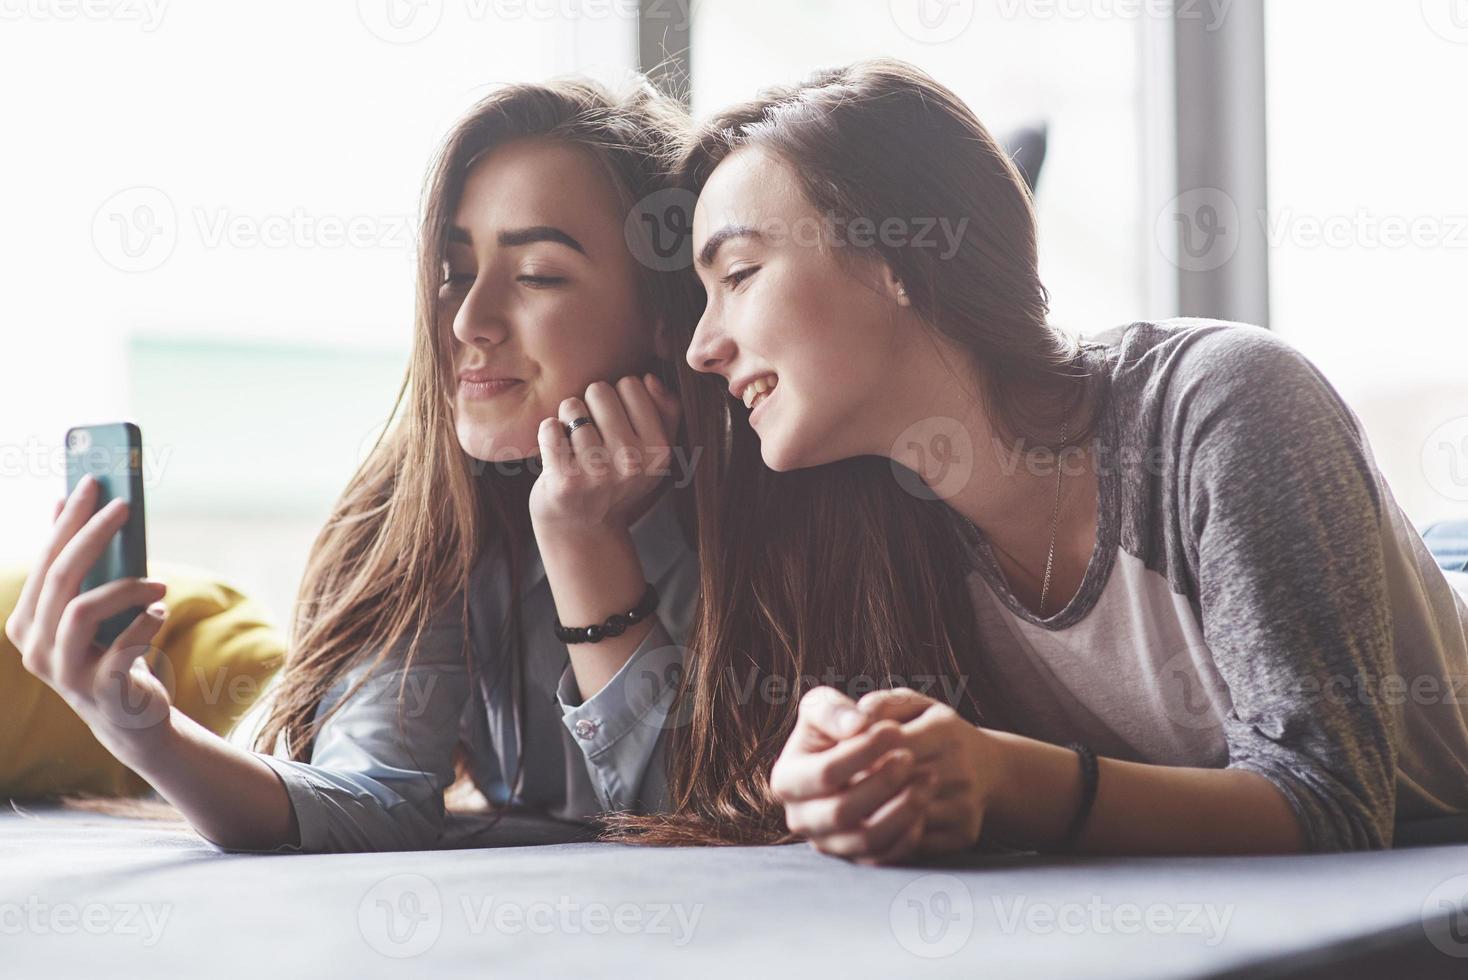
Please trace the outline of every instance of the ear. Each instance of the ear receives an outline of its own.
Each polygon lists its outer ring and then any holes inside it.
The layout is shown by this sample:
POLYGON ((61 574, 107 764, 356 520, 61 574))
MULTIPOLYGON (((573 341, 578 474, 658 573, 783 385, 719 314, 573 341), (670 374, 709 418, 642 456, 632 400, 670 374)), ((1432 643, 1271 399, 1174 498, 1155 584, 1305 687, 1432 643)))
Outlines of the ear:
POLYGON ((889 265, 884 263, 882 267, 882 278, 881 283, 883 290, 893 302, 902 307, 910 307, 912 302, 905 286, 889 265))

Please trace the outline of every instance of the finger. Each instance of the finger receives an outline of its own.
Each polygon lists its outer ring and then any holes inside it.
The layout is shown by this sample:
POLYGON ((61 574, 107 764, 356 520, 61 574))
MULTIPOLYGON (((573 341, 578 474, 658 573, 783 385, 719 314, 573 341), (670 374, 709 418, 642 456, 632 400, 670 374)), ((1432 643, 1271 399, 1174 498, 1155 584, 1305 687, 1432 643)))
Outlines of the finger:
POLYGON ((854 701, 833 687, 823 685, 812 688, 803 696, 798 706, 797 721, 791 737, 797 747, 810 751, 824 750, 837 742, 860 732, 867 727, 871 719, 857 709, 854 701))
POLYGON ((144 607, 163 598, 166 593, 166 585, 159 581, 141 578, 123 578, 102 585, 74 598, 62 611, 56 630, 54 648, 67 660, 56 667, 57 675, 65 678, 68 670, 77 666, 72 660, 85 659, 89 655, 98 628, 104 620, 135 607, 144 607))
POLYGON ((829 796, 791 804, 786 813, 787 825, 792 832, 808 836, 822 836, 856 829, 877 809, 898 793, 911 777, 914 759, 911 752, 903 747, 884 754, 873 767, 870 775, 852 786, 829 796))
POLYGON ((32 627, 46 644, 54 639, 56 627, 65 606, 76 596, 87 573, 96 563, 112 538, 128 519, 128 504, 121 498, 116 498, 91 516, 65 544, 46 574, 37 602, 32 627))
POLYGON ((36 563, 29 572, 11 617, 22 625, 32 622, 45 578, 65 544, 77 533, 94 511, 97 489, 96 479, 87 473, 81 478, 71 494, 64 499, 53 515, 51 532, 36 563))
POLYGON ((663 422, 664 430, 671 439, 676 437, 682 412, 682 404, 677 392, 668 387, 656 374, 648 373, 644 379, 646 386, 656 405, 663 422))
POLYGON ((129 730, 141 730, 165 722, 169 714, 168 700, 145 699, 139 703, 130 693, 130 676, 136 671, 146 675, 152 673, 145 658, 157 649, 152 642, 166 621, 161 604, 154 604, 131 623, 117 639, 100 661, 91 681, 92 701, 100 708, 110 725, 129 730))
POLYGON ((587 388, 586 401, 606 449, 608 460, 615 465, 617 474, 632 475, 641 472, 644 454, 619 392, 607 382, 598 381, 587 388))
POLYGON ((819 848, 829 853, 852 857, 879 854, 890 850, 912 823, 923 817, 931 791, 929 784, 919 781, 910 783, 872 815, 858 831, 833 834, 819 839, 819 848))
POLYGON ((561 422, 555 418, 543 419, 537 431, 537 440, 541 455, 543 472, 559 476, 568 473, 571 465, 572 448, 561 422))
POLYGON ((927 834, 927 816, 921 815, 909 824, 890 848, 885 851, 867 856, 855 858, 856 863, 875 865, 896 863, 916 853, 927 834))
POLYGON ((901 722, 913 721, 929 707, 938 702, 909 688, 904 687, 870 692, 857 701, 858 708, 874 718, 889 718, 901 722))
POLYGON ((558 410, 558 417, 564 427, 579 418, 591 418, 593 423, 580 425, 567 437, 573 453, 567 461, 569 473, 579 467, 594 472, 599 463, 605 448, 595 417, 582 399, 574 396, 563 399, 558 410))
POLYGON ((133 660, 150 653, 152 641, 166 622, 166 608, 162 602, 152 602, 128 625, 98 660, 98 674, 114 675, 130 670, 133 660))
POLYGON ((826 750, 818 753, 798 752, 780 759, 771 774, 771 789, 786 804, 830 795, 845 788, 857 774, 872 767, 883 754, 901 746, 901 729, 891 721, 881 721, 860 735, 849 738, 826 750))
POLYGON ((645 447, 657 447, 666 444, 668 438, 660 411, 648 389, 644 379, 633 376, 627 376, 617 381, 616 390, 624 405, 637 443, 645 447))

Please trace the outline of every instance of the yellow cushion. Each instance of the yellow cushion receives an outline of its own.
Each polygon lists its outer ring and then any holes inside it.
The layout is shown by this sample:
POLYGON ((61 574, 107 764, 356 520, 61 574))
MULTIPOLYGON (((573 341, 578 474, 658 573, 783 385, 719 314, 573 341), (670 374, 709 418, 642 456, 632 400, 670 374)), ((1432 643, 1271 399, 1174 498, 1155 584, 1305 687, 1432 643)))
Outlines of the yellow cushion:
MULTIPOLYGON (((174 703, 183 713, 222 735, 249 709, 285 660, 285 640, 262 606, 201 571, 182 565, 152 562, 149 575, 166 583, 167 620, 152 643, 157 650, 148 661, 173 695, 174 703)), ((106 751, 62 698, 24 669, 18 652, 0 630, 0 797, 24 798, 66 793, 132 796, 147 792, 147 784, 106 751)), ((22 589, 27 569, 0 569, 0 623, 10 615, 22 589)))

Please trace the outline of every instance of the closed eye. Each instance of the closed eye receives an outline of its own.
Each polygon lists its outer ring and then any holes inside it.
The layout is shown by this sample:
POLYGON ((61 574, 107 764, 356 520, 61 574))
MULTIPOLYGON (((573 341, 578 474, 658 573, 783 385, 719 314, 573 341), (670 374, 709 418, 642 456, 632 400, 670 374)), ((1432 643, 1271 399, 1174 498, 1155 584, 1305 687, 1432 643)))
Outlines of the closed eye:
POLYGON ((731 289, 736 288, 761 268, 758 266, 750 266, 732 271, 727 275, 721 278, 721 282, 731 289))
POLYGON ((517 276, 517 281, 532 288, 547 288, 564 284, 568 281, 565 277, 527 275, 517 276))

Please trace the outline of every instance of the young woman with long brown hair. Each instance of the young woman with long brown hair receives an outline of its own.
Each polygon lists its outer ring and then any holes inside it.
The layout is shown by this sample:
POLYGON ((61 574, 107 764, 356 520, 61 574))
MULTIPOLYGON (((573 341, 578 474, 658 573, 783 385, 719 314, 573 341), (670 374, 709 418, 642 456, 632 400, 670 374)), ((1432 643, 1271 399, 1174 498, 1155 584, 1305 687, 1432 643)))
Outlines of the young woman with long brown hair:
POLYGON ((729 436, 699 502, 704 592, 670 758, 673 813, 622 818, 614 835, 647 842, 811 840, 821 850, 869 862, 963 849, 983 841, 1026 848, 1148 853, 1277 852, 1389 847, 1396 822, 1468 811, 1468 717, 1453 680, 1468 673, 1467 611, 1392 498, 1354 415, 1308 360, 1262 329, 1213 321, 1138 322, 1080 343, 1048 322, 1030 197, 1013 165, 971 111, 948 90, 904 63, 881 61, 831 70, 717 114, 698 130, 683 163, 683 187, 698 195, 692 243, 707 305, 686 350, 689 366, 713 376, 688 411, 725 420, 729 436), (914 692, 911 677, 951 681, 914 692))
POLYGON ((658 720, 672 694, 696 597, 696 556, 687 544, 680 469, 691 457, 679 444, 678 356, 665 337, 692 324, 689 283, 637 258, 645 229, 627 216, 664 185, 671 150, 685 125, 683 111, 642 81, 618 95, 589 82, 506 86, 474 106, 448 134, 426 182, 412 356, 390 428, 354 475, 313 547, 295 611, 289 657, 253 753, 220 738, 178 713, 141 657, 162 622, 162 585, 127 579, 78 595, 80 580, 126 516, 115 504, 94 513, 95 486, 85 483, 58 508, 50 541, 6 627, 29 668, 59 691, 117 757, 144 777, 209 840, 236 850, 331 851, 430 847, 443 829, 443 791, 461 767, 496 808, 524 807, 565 818, 657 805, 662 792, 658 720), (156 603, 105 652, 91 641, 97 622, 122 609, 156 603))

